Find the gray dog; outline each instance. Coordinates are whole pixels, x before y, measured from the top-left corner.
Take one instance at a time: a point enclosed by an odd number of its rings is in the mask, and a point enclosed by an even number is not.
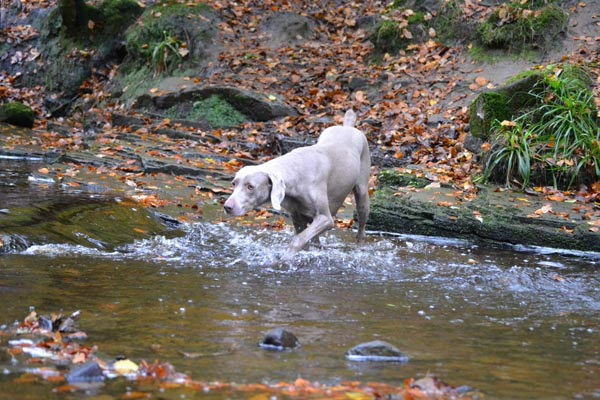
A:
[[[365,227],[369,212],[368,184],[371,164],[370,153],[365,135],[354,127],[357,115],[350,109],[344,114],[343,126],[332,126],[323,131],[315,145],[296,149],[287,154],[257,166],[247,166],[239,170],[233,180],[234,191],[224,204],[225,212],[230,215],[240,216],[270,200],[273,208],[280,211],[281,205],[290,212],[296,233],[289,246],[286,258],[290,258],[312,240],[318,240],[319,235],[334,226],[333,218],[350,192],[354,193],[358,217],[358,229],[357,242],[361,245],[365,236]]]

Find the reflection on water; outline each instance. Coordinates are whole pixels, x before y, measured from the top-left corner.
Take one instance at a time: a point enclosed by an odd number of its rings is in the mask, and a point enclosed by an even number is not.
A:
[[[405,378],[434,373],[450,384],[472,386],[489,398],[588,398],[600,395],[600,278],[597,257],[579,257],[478,247],[469,244],[371,235],[366,246],[357,250],[349,232],[335,231],[323,238],[323,248],[302,253],[291,265],[278,262],[292,233],[205,222],[187,227],[187,235],[177,238],[156,237],[129,244],[109,252],[77,246],[52,244],[32,247],[20,253],[0,256],[0,284],[1,324],[24,318],[32,305],[41,313],[81,310],[80,326],[89,336],[88,342],[109,357],[124,355],[135,360],[160,358],[196,379],[207,381],[264,382],[292,381],[299,377],[332,385],[345,380],[378,381],[401,385]],[[356,344],[376,339],[388,340],[410,356],[409,364],[352,363],[344,359],[344,352]],[[14,364],[4,351],[0,357],[0,393],[21,398],[52,398],[52,385],[22,385],[12,381],[29,365]],[[281,353],[262,351],[256,344],[273,327],[284,327],[297,335],[302,345],[298,350]],[[97,394],[121,395],[123,382],[117,380],[99,388]],[[186,358],[184,354],[201,354],[195,358]]]

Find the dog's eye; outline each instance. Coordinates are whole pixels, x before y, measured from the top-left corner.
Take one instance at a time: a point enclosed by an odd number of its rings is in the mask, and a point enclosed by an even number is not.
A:
[[[246,186],[249,191],[250,191],[254,190],[254,186],[250,184],[249,184]]]

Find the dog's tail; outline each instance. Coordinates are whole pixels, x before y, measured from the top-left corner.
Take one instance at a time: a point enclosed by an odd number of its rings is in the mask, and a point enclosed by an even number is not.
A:
[[[346,112],[343,119],[343,126],[352,127],[354,127],[355,123],[356,123],[357,117],[356,113],[351,109],[350,109],[346,111]]]

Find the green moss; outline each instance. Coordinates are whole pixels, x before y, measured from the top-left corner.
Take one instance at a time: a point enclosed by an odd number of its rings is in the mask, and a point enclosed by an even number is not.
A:
[[[424,178],[419,177],[413,174],[404,173],[400,173],[395,170],[383,170],[378,176],[379,183],[380,187],[403,187],[408,186],[416,188],[422,188],[430,184],[430,181]]]
[[[432,22],[432,26],[435,30],[437,39],[443,42],[451,42],[455,40],[470,36],[470,28],[463,20],[463,12],[461,6],[457,0],[445,1],[441,7],[437,15]]]
[[[422,12],[416,12],[407,17],[409,24],[422,24],[426,22],[425,19],[425,17],[426,13]]]
[[[19,102],[10,102],[0,106],[0,122],[5,122],[13,125],[25,127],[32,128],[34,123],[34,111],[29,107]]]
[[[509,99],[507,95],[501,92],[487,92],[479,94],[470,106],[470,119],[471,131],[474,136],[483,140],[486,140],[493,125],[494,121],[501,121],[511,118],[511,112],[508,105]]]
[[[554,6],[547,6],[535,12],[530,9],[524,9],[520,2],[515,2],[506,5],[495,10],[488,19],[479,26],[476,33],[476,40],[486,49],[502,49],[517,53],[528,48],[543,48],[552,43],[558,34],[563,31],[567,20],[567,15],[561,8]]]
[[[407,2],[407,0],[394,0],[392,3],[391,7],[392,9],[396,9],[401,8],[405,6]]]
[[[237,111],[232,105],[218,96],[214,95],[204,99],[195,101],[190,112],[183,115],[179,112],[180,108],[176,106],[168,110],[166,114],[173,118],[178,118],[183,117],[184,119],[194,121],[203,120],[209,123],[212,128],[227,128],[237,126],[241,124],[247,120],[246,116]]]
[[[375,52],[379,54],[390,53],[395,53],[404,48],[409,42],[401,36],[401,33],[397,22],[389,20],[384,20],[377,29],[374,35],[373,42],[375,46]]]

